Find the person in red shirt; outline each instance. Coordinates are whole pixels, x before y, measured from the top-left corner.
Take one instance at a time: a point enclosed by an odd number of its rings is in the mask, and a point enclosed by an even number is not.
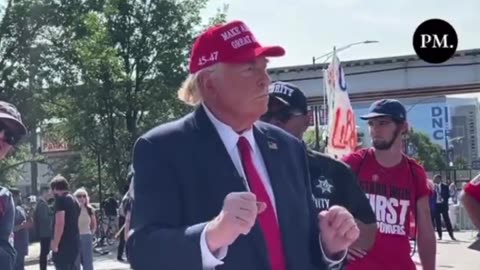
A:
[[[409,240],[410,236],[417,239],[420,258],[424,270],[435,270],[436,242],[430,213],[429,200],[430,190],[427,183],[427,177],[424,168],[413,160],[403,154],[402,137],[408,130],[408,126],[405,107],[397,100],[385,99],[373,103],[368,114],[361,117],[362,120],[367,120],[373,147],[360,150],[344,157],[343,161],[350,165],[351,169],[357,176],[361,186],[366,193],[377,219],[377,236],[373,248],[367,252],[356,249],[350,249],[350,260],[347,270],[379,270],[383,269],[396,270],[415,270],[416,267],[410,255],[411,249]],[[415,218],[415,227],[416,235],[411,235],[411,218]]]
[[[473,224],[480,230],[480,173],[466,185],[461,195],[461,200]]]

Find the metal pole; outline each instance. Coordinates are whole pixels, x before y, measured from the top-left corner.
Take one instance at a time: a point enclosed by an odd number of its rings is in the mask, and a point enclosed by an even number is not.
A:
[[[445,146],[445,150],[447,166],[450,167],[450,163],[449,150],[449,144],[447,136],[447,129],[444,129],[444,134]]]
[[[100,206],[100,210],[101,212],[103,208],[102,201],[102,187],[101,170],[101,158],[100,154],[97,154],[97,166],[98,174],[99,192],[99,198]]]
[[[318,151],[320,150],[319,139],[319,121],[318,106],[314,106],[314,116],[315,134],[315,150]]]
[[[100,224],[100,240],[98,244],[99,248],[105,246],[105,241],[104,243],[105,237],[105,233],[103,227],[103,217],[104,219],[103,210],[102,186],[101,171],[101,157],[100,153],[97,153],[97,171],[98,175],[99,193],[99,199],[100,217],[101,219]]]
[[[315,133],[315,150],[318,151],[320,150],[319,137],[319,115],[318,106],[315,105],[313,109],[314,113],[314,117]],[[315,71],[316,58],[313,55],[312,60],[312,65]]]

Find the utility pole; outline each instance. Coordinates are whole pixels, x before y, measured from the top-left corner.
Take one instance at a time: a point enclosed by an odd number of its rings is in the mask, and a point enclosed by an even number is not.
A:
[[[30,152],[33,158],[38,154],[38,147],[37,120],[35,116],[35,112],[30,114],[35,118],[31,119],[29,129],[30,127]],[[38,194],[38,165],[37,161],[33,159],[30,163],[31,187],[31,194],[36,195]],[[32,54],[35,48],[31,47],[29,53],[30,58],[28,70],[29,70],[28,85],[30,93],[32,93],[32,98],[35,91],[35,75],[33,70],[35,65],[33,63],[34,57]],[[32,104],[31,103],[29,107],[35,109],[36,105]]]

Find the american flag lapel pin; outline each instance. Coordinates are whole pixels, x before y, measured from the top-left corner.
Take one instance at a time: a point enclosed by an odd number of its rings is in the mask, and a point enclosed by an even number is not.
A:
[[[268,146],[270,149],[277,150],[278,148],[277,144],[275,142],[269,141],[268,144]]]

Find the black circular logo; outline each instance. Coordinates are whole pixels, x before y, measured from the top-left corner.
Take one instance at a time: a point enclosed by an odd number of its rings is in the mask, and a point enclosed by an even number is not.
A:
[[[445,62],[455,54],[458,43],[458,38],[455,29],[446,21],[439,19],[430,19],[420,24],[416,30],[413,37],[413,46],[417,56],[428,63],[437,64]]]

